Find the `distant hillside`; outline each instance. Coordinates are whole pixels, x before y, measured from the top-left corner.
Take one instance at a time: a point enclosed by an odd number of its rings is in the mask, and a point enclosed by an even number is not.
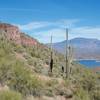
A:
[[[69,41],[72,46],[74,50],[74,58],[77,59],[100,59],[100,40],[95,39],[81,38],[76,38],[74,39],[73,39]],[[54,49],[58,51],[59,52],[64,54],[65,53],[65,49],[66,41],[62,41],[64,42],[54,43],[53,45]]]

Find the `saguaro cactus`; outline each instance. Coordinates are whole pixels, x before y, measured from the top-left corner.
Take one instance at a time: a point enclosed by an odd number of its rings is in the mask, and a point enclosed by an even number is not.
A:
[[[69,47],[68,38],[68,29],[66,29],[66,78],[69,78],[71,70],[70,66],[71,68],[71,64],[73,60],[73,49],[70,45]]]
[[[68,57],[68,29],[66,29],[66,78],[68,78],[69,74],[69,70]]]
[[[69,60],[69,77],[72,72],[72,68],[73,56],[73,47],[70,45],[68,49],[69,49],[68,62]]]

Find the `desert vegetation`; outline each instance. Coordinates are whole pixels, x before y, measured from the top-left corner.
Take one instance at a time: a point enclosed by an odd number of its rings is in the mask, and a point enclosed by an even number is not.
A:
[[[93,73],[91,70],[85,68],[81,65],[76,62],[72,62],[71,66],[72,70],[72,72],[69,79],[66,79],[64,73],[62,73],[61,67],[62,65],[65,66],[65,61],[64,56],[54,51],[54,66],[53,70],[52,75],[49,74],[50,52],[50,48],[49,48],[44,45],[39,43],[37,46],[30,47],[22,45],[15,44],[12,42],[5,39],[5,36],[2,36],[2,38],[0,38],[0,99],[3,100],[41,100],[50,100],[48,99],[52,98],[52,100],[60,100],[57,98],[63,98],[63,100],[68,100],[66,99],[73,100],[100,100],[100,74]],[[5,87],[6,85],[6,89]]]

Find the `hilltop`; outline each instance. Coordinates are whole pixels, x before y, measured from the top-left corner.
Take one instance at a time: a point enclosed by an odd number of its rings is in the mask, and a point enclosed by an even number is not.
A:
[[[35,39],[27,35],[20,31],[20,29],[16,26],[10,24],[4,23],[0,23],[0,30],[4,35],[5,33],[5,37],[6,36],[8,40],[11,40],[17,44],[29,46],[36,45],[38,41]]]
[[[54,52],[54,63],[53,74],[49,73],[50,53],[50,48],[49,48],[43,44],[40,43],[35,39],[29,36],[22,32],[20,32],[19,28],[9,24],[3,24],[3,27],[7,27],[5,28],[0,28],[0,99],[3,100],[99,100],[100,98],[100,84],[99,86],[100,79],[99,74],[94,73],[93,71],[85,68],[81,65],[76,62],[72,62],[72,71],[69,79],[66,79],[63,72],[62,73],[61,66],[65,66],[65,59],[63,55],[55,51]],[[35,41],[35,44],[30,41]],[[15,28],[13,31],[11,27]],[[7,29],[7,31],[4,30]],[[16,33],[15,31],[16,28]],[[14,38],[13,36],[14,33]]]

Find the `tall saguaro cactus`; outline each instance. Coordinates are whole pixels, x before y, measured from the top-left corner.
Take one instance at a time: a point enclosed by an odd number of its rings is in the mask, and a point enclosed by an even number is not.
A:
[[[73,59],[73,48],[69,45],[68,40],[68,29],[66,29],[66,78],[69,78],[71,70],[71,66]]]
[[[68,29],[66,29],[66,78],[70,77],[69,76],[69,68],[68,55]]]

